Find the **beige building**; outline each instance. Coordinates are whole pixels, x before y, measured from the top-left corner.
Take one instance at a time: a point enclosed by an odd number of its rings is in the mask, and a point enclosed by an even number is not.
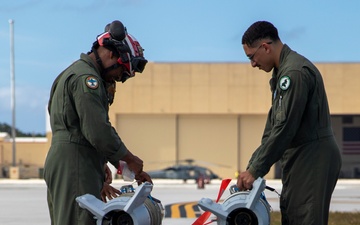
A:
[[[269,81],[271,73],[267,74],[251,67],[249,63],[245,64],[239,63],[148,63],[144,72],[129,80],[125,84],[118,83],[115,101],[110,110],[110,117],[112,123],[129,149],[145,160],[145,170],[159,169],[173,164],[177,161],[190,158],[196,160],[198,164],[205,165],[224,178],[233,178],[236,171],[245,169],[248,161],[254,149],[259,145],[267,114],[271,104],[271,95],[269,87]],[[360,64],[350,63],[318,63],[317,66],[322,73],[329,101],[335,134],[339,145],[343,150],[344,140],[350,139],[344,134],[355,133],[350,138],[355,144],[360,123]],[[43,142],[22,142],[18,139],[16,143],[16,162],[42,168],[50,140]],[[342,173],[343,177],[356,177],[360,168],[360,153],[355,150],[343,155],[344,164]],[[12,155],[11,138],[0,138],[0,164],[9,165],[12,161]],[[275,178],[275,167],[268,173],[268,178]],[[52,135],[49,131],[48,138]]]

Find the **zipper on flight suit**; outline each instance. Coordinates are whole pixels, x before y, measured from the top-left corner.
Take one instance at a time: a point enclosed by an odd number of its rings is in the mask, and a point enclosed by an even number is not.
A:
[[[278,104],[277,108],[275,110],[275,119],[276,123],[281,123],[285,121],[286,119],[285,112],[282,105],[282,97],[283,99],[282,93],[279,93]]]
[[[281,107],[282,99],[282,95],[280,95],[279,98],[279,107]]]

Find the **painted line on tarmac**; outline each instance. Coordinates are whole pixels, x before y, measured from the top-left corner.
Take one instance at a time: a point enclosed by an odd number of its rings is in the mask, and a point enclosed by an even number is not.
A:
[[[188,202],[184,203],[177,203],[165,205],[165,218],[196,218],[200,216],[202,212],[201,211],[198,205],[198,202]]]

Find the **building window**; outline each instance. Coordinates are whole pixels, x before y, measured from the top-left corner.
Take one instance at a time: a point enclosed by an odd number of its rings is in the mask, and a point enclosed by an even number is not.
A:
[[[343,116],[342,117],[342,123],[345,124],[353,124],[353,116],[349,115],[345,115]]]
[[[342,146],[343,154],[351,155],[360,154],[360,127],[347,127],[343,128],[343,144]]]

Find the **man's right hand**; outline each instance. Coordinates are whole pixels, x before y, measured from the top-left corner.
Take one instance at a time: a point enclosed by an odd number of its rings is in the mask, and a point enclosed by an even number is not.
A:
[[[151,182],[149,183],[153,184],[151,177],[145,172],[143,170],[140,174],[135,176],[135,178],[139,186],[142,183],[147,182]]]
[[[134,172],[135,176],[138,175],[140,175],[143,170],[143,161],[138,157],[134,155],[129,151],[128,152],[122,160],[126,162],[130,170]]]
[[[245,171],[240,173],[237,180],[237,186],[241,192],[242,191],[251,190],[252,188],[252,186],[255,180],[254,176],[247,170]]]
[[[137,183],[140,184],[144,182],[148,182],[153,183],[151,178],[147,173],[143,171],[143,161],[138,157],[134,155],[129,151],[128,152],[122,160],[126,162],[129,169],[134,172]]]

